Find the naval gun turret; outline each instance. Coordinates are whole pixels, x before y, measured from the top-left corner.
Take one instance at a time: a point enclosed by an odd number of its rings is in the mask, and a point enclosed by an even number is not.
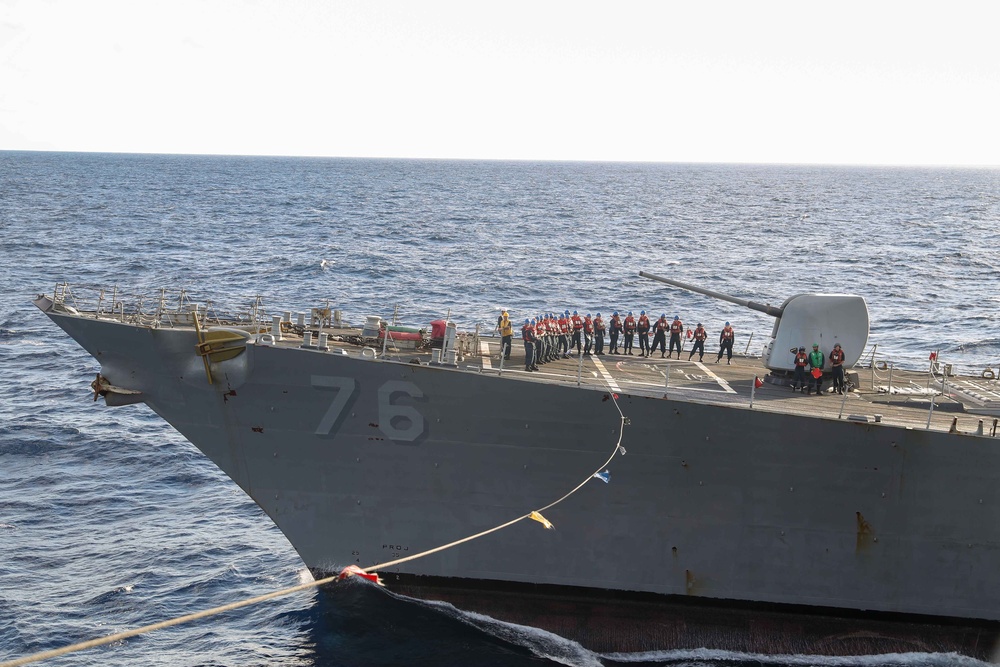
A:
[[[794,350],[803,345],[809,351],[814,343],[818,345],[826,357],[837,342],[845,353],[845,367],[850,368],[856,363],[866,348],[869,334],[869,313],[864,298],[858,295],[805,293],[791,296],[779,307],[758,303],[640,271],[640,276],[745,307],[774,317],[775,321],[770,340],[764,345],[763,364],[771,370],[790,371],[794,369]]]

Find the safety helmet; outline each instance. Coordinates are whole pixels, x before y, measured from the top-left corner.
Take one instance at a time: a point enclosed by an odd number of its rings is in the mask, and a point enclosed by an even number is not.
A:
[[[530,323],[530,320],[529,319],[525,319],[524,321],[524,325],[525,323],[526,325]]]
[[[679,320],[679,316],[677,315],[675,315],[674,318],[674,320]]]
[[[631,316],[633,315],[632,311],[628,311],[628,315]]]
[[[573,313],[573,315],[578,315],[578,311],[576,310],[574,310]]]
[[[534,320],[533,318],[531,321],[532,324],[535,324],[536,322],[535,318]]]
[[[645,311],[643,309],[640,313],[640,315],[645,315]]]
[[[601,315],[601,313],[599,312],[595,314],[597,315],[595,316],[600,317]]]
[[[587,313],[586,316],[587,317],[591,317],[591,313]]]
[[[725,324],[725,326],[730,326],[730,322],[728,321],[726,321]]]
[[[613,314],[614,316],[618,316],[619,315],[618,311],[614,311]]]
[[[804,352],[806,348],[804,346],[800,346],[799,349],[800,352]]]
[[[819,345],[815,343],[811,346],[814,348],[818,348],[819,346]]]
[[[665,314],[663,313],[661,313],[660,319],[665,319]]]
[[[702,327],[703,326],[701,322],[698,322],[697,325],[698,327]]]
[[[841,345],[838,343],[837,343],[833,346],[836,348],[841,348]]]

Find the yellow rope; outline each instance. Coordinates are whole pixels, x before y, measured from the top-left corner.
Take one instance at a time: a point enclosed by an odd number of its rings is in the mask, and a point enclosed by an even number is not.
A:
[[[102,637],[59,648],[37,653],[6,662],[0,663],[0,667],[17,667],[68,654],[113,643],[133,637],[230,611],[337,581],[341,575],[337,574],[321,579],[194,613]],[[399,559],[363,568],[365,574],[411,561],[446,550],[501,530],[557,505],[567,499],[585,485],[598,473],[608,466],[621,449],[626,420],[617,402],[617,396],[609,390],[611,398],[620,417],[619,438],[611,455],[595,472],[559,499],[534,511],[502,524],[481,532],[423,552]]]

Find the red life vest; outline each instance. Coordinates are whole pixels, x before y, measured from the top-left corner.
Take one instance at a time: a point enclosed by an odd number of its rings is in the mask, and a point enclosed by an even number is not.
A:
[[[574,331],[580,331],[583,327],[583,322],[581,318],[577,315],[573,315],[572,318],[571,317]]]
[[[724,327],[721,333],[724,339],[732,339],[734,336],[734,330],[730,327]]]
[[[694,336],[695,340],[703,341],[707,339],[707,332],[703,327],[699,327],[694,330]]]
[[[808,357],[805,352],[801,352],[796,354],[795,361],[795,365],[798,367],[803,367],[803,368],[807,365],[808,361]]]
[[[584,319],[584,328],[585,332],[589,334],[593,332],[593,324],[592,320],[589,316]]]
[[[641,315],[638,321],[638,327],[647,331],[650,327],[649,318],[645,315]]]
[[[832,365],[837,366],[842,364],[844,360],[845,356],[841,349],[834,349],[830,354],[829,358],[830,358]]]
[[[678,334],[682,331],[683,327],[683,323],[679,320],[674,320],[670,325],[670,330],[672,334]]]
[[[667,324],[665,319],[658,319],[655,325],[657,332],[665,332],[667,328]]]
[[[634,318],[632,316],[628,316],[625,318],[624,327],[625,331],[629,333],[635,331],[636,325]]]
[[[597,332],[602,332],[605,330],[605,326],[601,317],[595,317],[593,321],[595,330]]]
[[[611,328],[612,332],[620,331],[622,330],[622,326],[619,315],[613,315],[611,322]]]
[[[566,317],[564,315],[558,319],[559,328],[562,334],[569,333],[570,329],[569,328],[569,323]]]
[[[522,327],[522,339],[525,341],[535,341],[535,335],[534,328],[529,324],[527,324]]]

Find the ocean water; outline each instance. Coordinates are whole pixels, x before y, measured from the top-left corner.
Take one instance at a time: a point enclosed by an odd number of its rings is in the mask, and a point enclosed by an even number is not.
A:
[[[880,359],[919,369],[933,350],[963,373],[1000,368],[1000,170],[782,166],[425,161],[28,153],[0,152],[0,255],[6,280],[0,295],[0,362],[8,387],[0,412],[0,661],[69,644],[283,588],[309,579],[295,553],[262,512],[187,442],[143,406],[110,409],[93,402],[89,384],[100,366],[30,304],[58,282],[119,288],[124,295],[155,295],[159,288],[186,288],[191,299],[239,310],[260,296],[269,309],[297,311],[329,303],[354,323],[373,313],[420,325],[448,313],[464,328],[492,324],[501,306],[517,319],[548,310],[644,310],[704,323],[713,335],[727,319],[738,328],[737,348],[756,352],[772,328],[768,316],[639,278],[640,269],[776,306],[800,291],[847,292],[865,295],[872,315],[871,343]],[[51,661],[52,665],[603,665],[979,665],[954,655],[914,654],[845,659],[687,651],[603,657],[544,633],[498,626],[402,600],[367,586],[344,586],[335,593],[315,590]]]

